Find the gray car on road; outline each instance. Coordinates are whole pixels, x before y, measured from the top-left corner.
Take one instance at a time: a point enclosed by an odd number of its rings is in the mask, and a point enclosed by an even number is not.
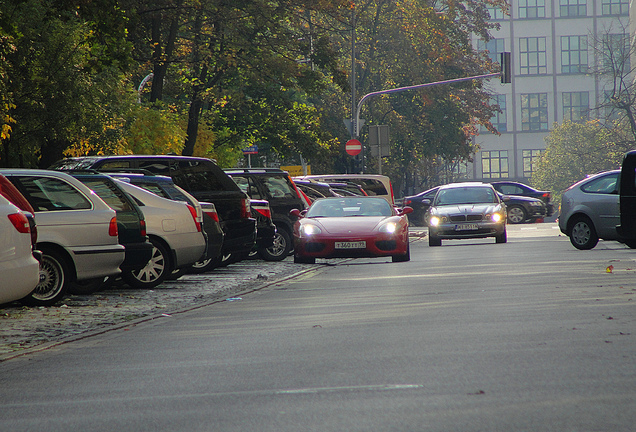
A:
[[[600,239],[607,240],[620,240],[616,227],[619,223],[620,216],[619,207],[618,182],[620,170],[613,170],[589,176],[571,186],[563,193],[559,221],[559,229],[569,237],[572,245],[578,249],[585,250],[594,248]]]

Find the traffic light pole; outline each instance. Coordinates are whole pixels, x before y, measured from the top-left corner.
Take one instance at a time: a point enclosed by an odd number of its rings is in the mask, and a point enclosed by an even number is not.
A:
[[[391,94],[410,90],[414,90],[438,85],[455,83],[479,79],[494,78],[492,77],[502,76],[501,72],[493,73],[468,77],[454,79],[423,84],[379,91],[369,93],[363,96],[357,105],[355,119],[353,122],[353,129],[355,137],[359,137],[359,119],[361,108],[364,102],[373,97],[385,94]]]

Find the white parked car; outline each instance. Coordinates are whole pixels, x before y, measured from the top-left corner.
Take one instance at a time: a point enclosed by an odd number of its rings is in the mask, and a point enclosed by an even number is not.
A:
[[[154,247],[153,256],[146,266],[140,270],[131,272],[135,279],[125,281],[138,287],[152,287],[161,283],[177,269],[188,267],[202,259],[206,250],[206,244],[201,225],[201,214],[191,205],[184,202],[167,199],[124,181],[116,180],[121,187],[137,201],[145,216],[147,234]]]
[[[39,281],[39,262],[34,258],[32,250],[31,233],[28,220],[23,212],[0,194],[0,304],[22,299],[28,296],[35,288]]]
[[[92,191],[78,180],[63,172],[47,170],[15,169],[0,169],[0,173],[9,179],[33,207],[38,231],[37,248],[42,254],[40,281],[28,300],[32,303],[40,305],[51,305],[62,299],[70,283],[77,281],[95,280],[120,273],[119,265],[123,262],[125,254],[124,246],[119,244],[116,214],[107,204]]]

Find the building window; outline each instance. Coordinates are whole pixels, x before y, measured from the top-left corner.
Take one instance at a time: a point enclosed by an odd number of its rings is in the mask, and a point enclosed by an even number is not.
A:
[[[519,0],[519,18],[545,18],[545,0]]]
[[[588,68],[588,55],[587,36],[561,36],[561,72],[565,74],[586,73]]]
[[[487,10],[490,16],[491,21],[492,20],[501,20],[505,19],[505,17],[504,13],[501,8],[491,7],[487,7]]]
[[[542,151],[534,149],[532,150],[522,150],[523,168],[523,176],[527,178],[531,178],[536,162],[541,158]]]
[[[505,178],[509,177],[508,158],[508,151],[481,151],[482,171],[482,178]]]
[[[547,93],[532,93],[530,94],[521,94],[521,113],[522,131],[548,131],[548,122]]]
[[[488,51],[488,55],[492,62],[496,63],[500,63],[500,53],[505,52],[505,40],[501,38],[497,39],[491,39],[489,42],[485,43],[481,40],[478,41],[478,51]]]
[[[491,119],[493,126],[500,132],[507,132],[507,126],[506,103],[506,95],[494,95],[492,98],[492,103],[499,105],[502,112],[500,113],[496,113]]]
[[[631,53],[629,36],[626,34],[605,34],[602,38],[602,45],[601,62],[604,68],[609,69],[612,74],[628,74],[630,71],[630,59]]]
[[[520,74],[524,75],[541,74],[547,73],[546,50],[546,37],[528,37],[528,38],[519,38],[520,50]]]
[[[627,15],[629,8],[629,0],[602,0],[602,15]]]
[[[587,7],[587,0],[560,0],[560,17],[573,17],[586,16],[587,14],[586,5]]]
[[[562,92],[563,112],[563,121],[581,122],[584,121],[588,118],[589,108],[589,92]]]

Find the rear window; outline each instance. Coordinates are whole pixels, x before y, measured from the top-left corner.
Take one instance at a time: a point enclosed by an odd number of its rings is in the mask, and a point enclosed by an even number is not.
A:
[[[297,195],[290,181],[288,176],[284,175],[274,175],[272,176],[267,176],[263,177],[263,183],[270,196],[274,198],[297,198]]]
[[[617,189],[618,173],[597,178],[591,181],[582,186],[581,185],[581,190],[588,193],[594,193],[607,194],[616,193]]]
[[[40,177],[19,176],[9,178],[21,191],[36,211],[86,210],[92,208],[91,202],[78,190],[68,183],[60,179],[48,177]]]
[[[123,194],[123,192],[119,189],[116,186],[106,179],[84,179],[80,178],[79,180],[92,190],[113,209],[117,211],[131,212],[133,209],[130,203]]]
[[[191,193],[213,191],[239,190],[238,186],[219,168],[216,165],[197,160],[181,160],[176,168],[172,170],[171,175],[175,183]]]

